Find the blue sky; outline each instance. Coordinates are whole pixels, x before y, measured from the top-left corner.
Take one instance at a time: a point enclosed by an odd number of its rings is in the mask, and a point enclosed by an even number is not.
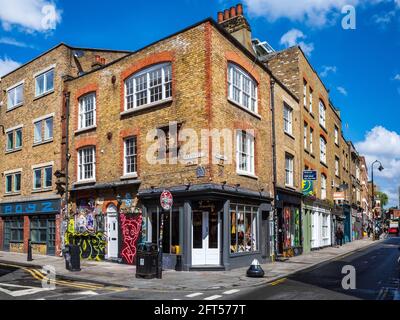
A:
[[[253,36],[268,41],[277,51],[295,43],[300,44],[307,53],[314,67],[322,76],[323,81],[330,90],[333,102],[341,111],[345,136],[355,142],[360,152],[366,155],[368,163],[377,159],[382,161],[386,170],[378,174],[378,182],[391,198],[391,205],[398,205],[397,189],[400,184],[400,126],[399,122],[400,80],[400,0],[243,0],[245,13],[253,29]],[[221,0],[129,1],[115,0],[111,3],[88,0],[83,1],[19,0],[0,0],[0,75],[5,72],[27,61],[60,42],[75,46],[135,50],[210,16],[215,18],[218,11],[236,5],[238,1]],[[340,21],[345,15],[340,12],[344,5],[353,5],[356,10],[356,30],[344,30]]]

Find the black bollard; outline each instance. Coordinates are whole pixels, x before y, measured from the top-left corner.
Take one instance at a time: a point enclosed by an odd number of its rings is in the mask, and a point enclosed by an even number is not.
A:
[[[27,261],[33,261],[32,254],[32,250],[31,239],[29,239],[28,242],[28,250],[27,257]]]
[[[247,277],[257,278],[261,278],[264,277],[264,272],[258,260],[256,258],[252,263],[250,267],[247,271]]]

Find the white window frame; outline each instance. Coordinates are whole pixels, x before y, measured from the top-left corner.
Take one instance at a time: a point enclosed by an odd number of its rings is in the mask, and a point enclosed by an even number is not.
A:
[[[235,104],[245,109],[254,114],[258,115],[258,84],[256,80],[247,72],[235,64],[230,62],[228,65],[228,99]],[[234,83],[234,73],[238,73],[237,74],[239,78],[239,83],[238,85]],[[248,81],[249,86],[247,93],[244,89],[245,85],[245,81]],[[239,93],[238,94],[237,100],[234,94],[234,90]],[[248,105],[244,102],[247,97]]]
[[[236,153],[236,166],[237,174],[242,175],[246,175],[255,176],[255,139],[253,135],[246,131],[242,130],[238,130],[236,136],[237,136]],[[241,156],[245,158],[247,170],[244,170],[240,168],[241,161],[240,163]],[[242,139],[245,136],[246,146],[246,150],[243,150]]]
[[[320,136],[320,161],[325,164],[326,164],[327,160],[327,141],[323,138],[325,137]]]
[[[334,136],[335,143],[338,147],[339,145],[339,130],[337,126],[335,124],[335,128],[334,131],[335,129]]]
[[[340,177],[340,161],[339,157],[336,156],[335,159],[335,175],[338,177]]]
[[[79,100],[78,130],[89,129],[95,127],[96,127],[96,99],[96,92],[92,92],[80,97]],[[91,125],[86,126],[87,115],[90,113],[93,113],[93,124]],[[86,111],[86,107],[87,105],[88,99],[93,99],[92,102],[92,110],[88,111]]]
[[[324,128],[326,128],[326,107],[322,100],[320,100],[319,103],[319,121],[320,125]]]
[[[11,110],[20,106],[24,104],[24,81],[22,81],[12,87],[8,88],[7,91],[7,110]],[[20,89],[18,88],[22,88],[22,101],[19,102],[12,105],[10,105],[10,95],[13,94],[14,96],[14,101],[16,101],[17,97],[17,89]]]
[[[303,104],[306,109],[307,107],[307,81],[305,80],[303,80]]]
[[[313,113],[313,90],[310,86],[310,90],[309,99],[310,99],[309,106],[309,112],[312,113]]]
[[[172,65],[169,61],[168,63],[160,63],[133,74],[124,81],[124,109],[126,113],[133,110],[140,109],[159,104],[172,99],[172,83],[173,79],[172,70]],[[161,69],[161,81],[162,93],[161,91],[162,98],[151,103],[151,91],[152,87],[150,87],[150,74]],[[137,92],[137,81],[142,77],[146,77],[146,88]],[[137,106],[137,95],[141,92],[146,92],[146,103]],[[128,94],[128,89],[132,86],[132,93]],[[129,106],[130,98],[132,98],[132,107]],[[168,82],[166,80],[166,75],[169,74]],[[153,87],[161,86],[159,84]]]
[[[79,182],[91,182],[96,180],[96,147],[94,146],[87,146],[89,147],[84,147],[78,150],[77,153],[78,160],[77,162],[78,168],[77,173],[78,171],[77,180]],[[93,162],[89,163],[85,163],[82,158],[84,155],[84,151],[89,149],[92,153],[91,157],[92,155]],[[92,167],[92,177],[86,178],[84,178],[85,174],[84,170],[86,165],[90,165],[91,163]]]
[[[308,150],[308,124],[304,123],[303,135],[304,145],[304,149],[307,150]]]
[[[21,125],[16,127],[8,129],[5,132],[6,140],[6,152],[11,152],[21,150],[23,146],[23,132],[22,134],[23,125]],[[16,145],[17,137],[17,132],[20,131],[21,133],[21,145],[17,147]],[[8,141],[9,134],[11,134],[13,135],[13,139],[12,144],[13,142],[12,148],[9,148],[8,145]]]
[[[54,91],[55,71],[55,66],[53,66],[49,68],[43,71],[42,71],[34,76],[35,80],[35,97],[40,97]],[[52,88],[46,90],[48,78],[49,73],[53,73],[53,81]],[[44,91],[40,93],[38,91],[38,79],[41,77],[45,78],[44,79],[43,87]]]
[[[285,185],[289,187],[294,187],[294,156],[290,155],[291,154],[286,154],[285,157]]]
[[[137,176],[137,169],[138,165],[137,160],[138,160],[137,149],[137,137],[135,136],[131,136],[124,139],[124,176]],[[128,167],[127,162],[129,157],[133,157],[134,158],[135,166],[135,171],[131,172],[128,172],[127,169]],[[134,140],[134,144],[135,148],[134,154],[130,155],[128,155],[127,150],[128,150],[127,145],[128,140],[132,140],[133,139]]]
[[[321,174],[321,199],[324,200],[327,198],[327,177],[323,174]]]
[[[309,147],[310,145],[310,150],[309,150],[312,155],[314,151],[313,139],[314,141],[314,131],[312,127],[310,125],[310,142]]]
[[[284,132],[290,135],[294,134],[293,133],[293,108],[291,107],[286,103],[284,103],[283,113],[284,127]]]
[[[32,121],[34,128],[33,132],[34,134],[34,145],[37,145],[48,142],[53,140],[54,136],[54,113],[36,119]],[[47,124],[49,119],[52,119],[52,123],[51,136],[46,137]],[[40,132],[40,140],[36,140],[35,134],[36,126],[39,122],[41,127]]]
[[[11,194],[17,194],[21,192],[22,184],[22,169],[18,169],[18,170],[6,172],[4,172],[5,182],[4,180],[5,186],[4,184],[5,190],[4,188],[4,193],[8,195]],[[20,175],[20,189],[18,190],[16,190],[16,175]],[[11,191],[7,191],[7,177],[11,177]]]
[[[32,174],[33,190],[36,191],[44,190],[48,190],[52,189],[53,183],[53,179],[52,177],[52,182],[50,186],[46,186],[46,173],[45,175],[46,169],[51,168],[52,172],[51,178],[53,174],[53,162],[50,163],[33,166],[32,165],[33,176]],[[36,176],[35,173],[36,171],[40,171],[41,173],[41,178],[40,176],[41,182],[41,186],[38,188],[36,188],[35,180]]]

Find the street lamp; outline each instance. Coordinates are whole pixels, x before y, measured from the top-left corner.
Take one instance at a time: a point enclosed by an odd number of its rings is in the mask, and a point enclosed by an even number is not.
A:
[[[380,172],[384,170],[384,168],[382,164],[379,160],[377,160],[372,163],[371,168],[372,187],[372,210],[376,209],[375,208],[375,200],[374,181],[374,166],[375,164],[379,164],[378,170],[380,171]],[[375,231],[376,221],[375,212],[373,212],[374,226],[373,232],[374,236],[374,240],[375,238]]]

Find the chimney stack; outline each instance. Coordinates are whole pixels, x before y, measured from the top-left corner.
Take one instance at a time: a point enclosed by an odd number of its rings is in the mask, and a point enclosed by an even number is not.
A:
[[[92,67],[92,70],[97,69],[104,65],[105,65],[106,61],[106,59],[101,57],[100,55],[95,55],[94,58],[94,60],[91,67]]]
[[[218,23],[227,31],[233,36],[245,47],[251,52],[254,53],[254,50],[252,44],[251,28],[248,22],[244,16],[243,4],[237,4],[236,7],[232,7],[223,11],[218,13]]]

